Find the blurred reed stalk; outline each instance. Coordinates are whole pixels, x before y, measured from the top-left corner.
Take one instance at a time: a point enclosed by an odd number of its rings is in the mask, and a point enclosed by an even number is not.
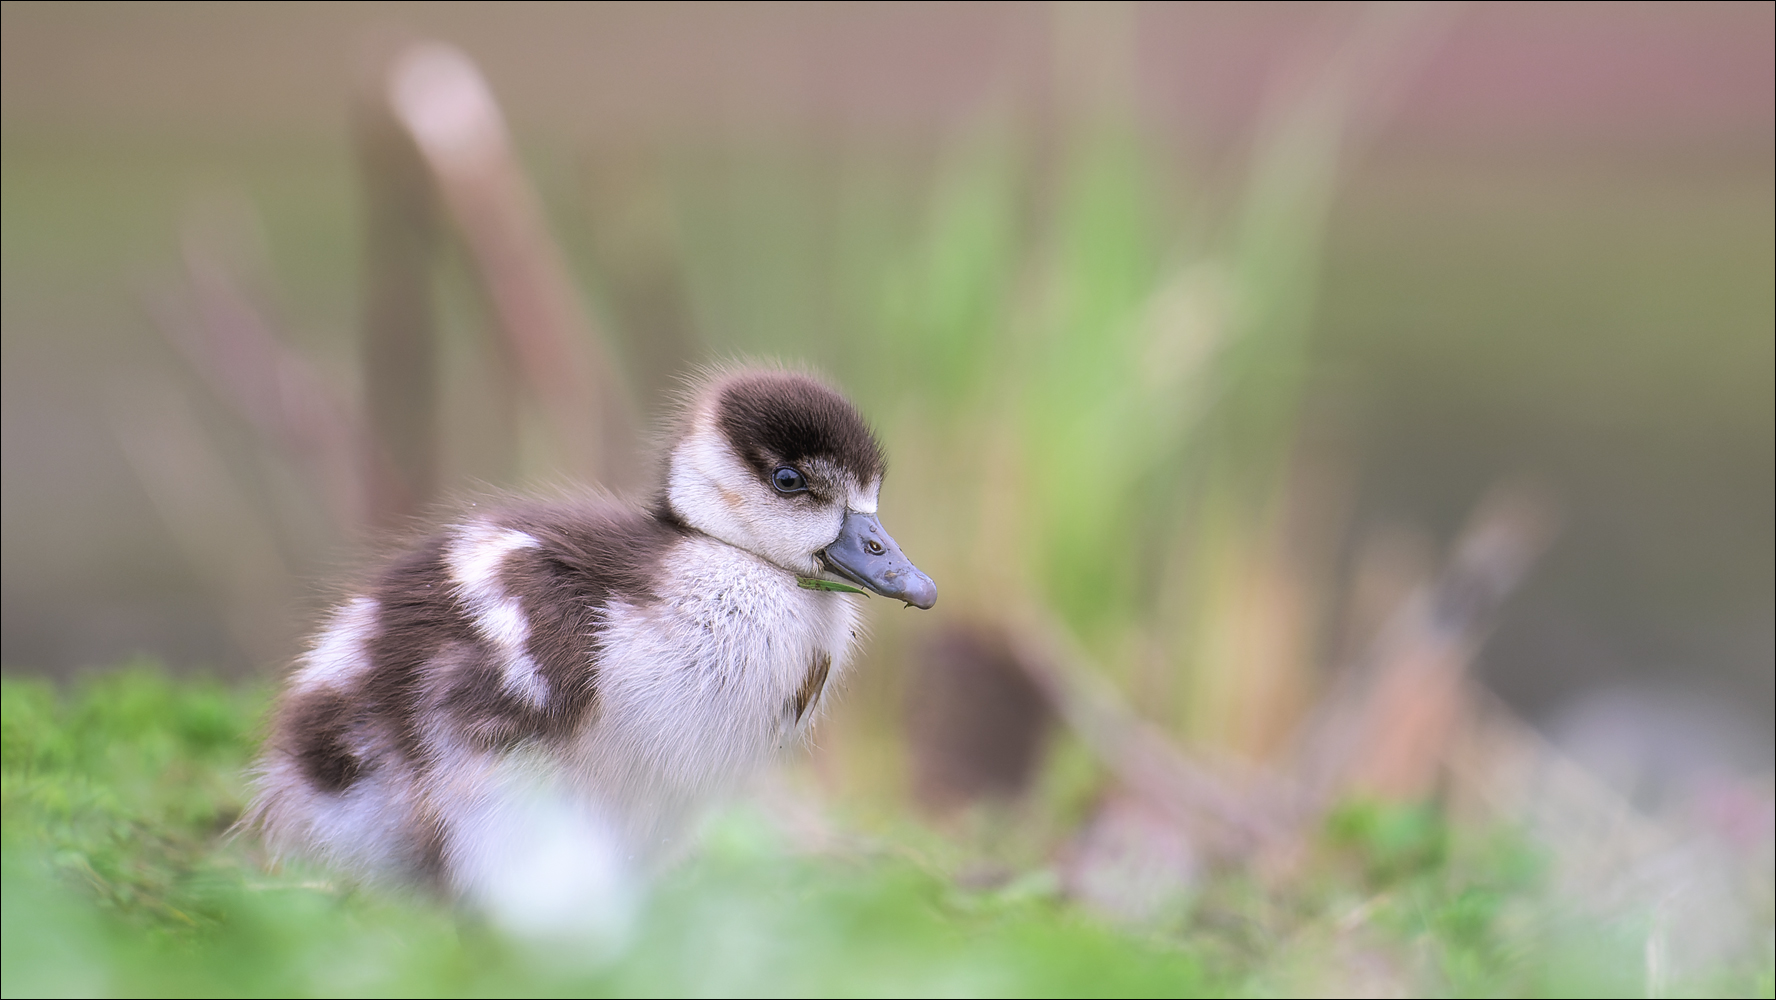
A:
[[[1324,698],[1297,746],[1297,767],[1312,803],[1327,804],[1338,794],[1358,793],[1399,801],[1422,801],[1433,795],[1471,706],[1469,668],[1507,596],[1517,588],[1552,540],[1556,527],[1554,504],[1538,488],[1522,482],[1497,485],[1477,506],[1441,573],[1409,590],[1359,661],[1348,666]]]
[[[496,101],[474,62],[456,48],[434,42],[418,42],[398,48],[367,89],[358,120],[367,207],[367,291],[363,334],[367,404],[375,437],[393,473],[393,491],[379,494],[378,521],[410,517],[436,490],[436,347],[429,279],[439,221],[447,221],[461,239],[496,319],[500,342],[543,411],[563,469],[611,488],[635,486],[638,471],[635,418],[625,379],[619,377],[596,330],[592,326],[516,155]]]
[[[363,244],[363,308],[359,341],[363,406],[370,440],[363,472],[371,523],[385,525],[404,523],[432,499],[438,489],[439,437],[437,414],[440,369],[433,281],[441,234],[436,192],[414,138],[388,101],[389,82],[378,72],[355,107],[354,134],[362,186]]]
[[[1278,768],[1240,767],[1191,754],[1144,717],[1051,617],[1027,607],[1010,618],[1011,658],[1122,786],[1188,832],[1197,849],[1210,858],[1241,859],[1298,843],[1337,800],[1353,794],[1403,802],[1428,801],[1458,755],[1478,704],[1467,670],[1502,606],[1552,539],[1555,518],[1551,503],[1539,490],[1521,483],[1497,486],[1477,507],[1439,574],[1416,584],[1363,654],[1341,673],[1335,691],[1317,702],[1291,740],[1295,753]]]
[[[236,642],[257,662],[273,662],[288,654],[287,586],[292,565],[312,556],[312,547],[356,538],[365,527],[403,526],[427,508],[441,490],[440,372],[436,274],[447,236],[458,237],[495,318],[495,341],[517,375],[517,384],[496,387],[497,394],[526,389],[538,404],[562,469],[610,488],[632,487],[639,471],[631,402],[586,314],[519,163],[489,88],[469,58],[448,46],[422,42],[401,46],[380,63],[360,98],[355,124],[364,206],[364,298],[361,335],[362,403],[355,406],[298,354],[242,273],[252,254],[238,237],[254,228],[248,211],[189,227],[184,243],[185,281],[178,293],[150,296],[150,311],[163,334],[203,384],[285,467],[270,474],[289,483],[246,485],[266,471],[235,468],[217,448],[214,434],[186,408],[144,398],[118,420],[120,442],[170,528],[202,574],[219,582]],[[317,533],[307,526],[316,510],[326,525]],[[504,371],[480,373],[504,384]]]
[[[361,527],[404,525],[436,498],[441,487],[440,367],[436,275],[449,235],[459,238],[495,319],[495,342],[518,376],[515,387],[500,370],[482,372],[503,396],[524,390],[536,400],[555,446],[555,459],[569,473],[619,490],[637,483],[636,424],[625,380],[611,366],[602,341],[589,321],[513,149],[497,106],[474,63],[454,48],[421,41],[400,47],[379,62],[356,107],[355,136],[363,185],[364,261],[361,407],[340,396],[293,350],[267,309],[244,290],[238,248],[212,227],[194,226],[186,239],[186,282],[181,303],[159,302],[153,308],[159,327],[205,385],[318,493],[335,538],[353,536]]]

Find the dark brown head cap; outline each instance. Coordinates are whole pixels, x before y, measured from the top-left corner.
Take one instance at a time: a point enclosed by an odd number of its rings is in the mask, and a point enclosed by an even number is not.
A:
[[[821,460],[849,471],[861,485],[878,481],[886,468],[881,447],[853,405],[844,396],[811,376],[787,371],[749,370],[720,377],[708,387],[714,398],[710,412],[715,426],[741,458],[762,478],[781,465]]]

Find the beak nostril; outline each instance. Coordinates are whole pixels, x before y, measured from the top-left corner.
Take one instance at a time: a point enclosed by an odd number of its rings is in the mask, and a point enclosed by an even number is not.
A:
[[[877,541],[872,539],[865,542],[865,547],[868,552],[873,555],[880,555],[885,551],[883,546]]]

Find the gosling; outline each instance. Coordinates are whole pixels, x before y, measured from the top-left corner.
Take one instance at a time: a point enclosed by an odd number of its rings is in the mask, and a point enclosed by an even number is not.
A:
[[[288,682],[256,772],[256,795],[247,817],[278,855],[304,855],[362,880],[430,885],[457,897],[489,892],[515,852],[533,851],[538,815],[568,815],[624,864],[642,869],[675,855],[696,817],[781,749],[804,736],[845,673],[859,632],[859,595],[867,591],[929,610],[937,600],[934,582],[907,559],[876,517],[885,461],[880,446],[851,402],[811,375],[773,370],[742,370],[707,378],[688,396],[663,459],[663,481],[645,506],[598,498],[470,506],[466,516],[381,565],[369,587],[334,609]]]

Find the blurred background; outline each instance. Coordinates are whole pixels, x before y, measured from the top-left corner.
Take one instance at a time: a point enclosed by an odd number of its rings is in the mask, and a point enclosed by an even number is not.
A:
[[[813,788],[890,810],[911,799],[934,818],[1047,781],[1089,809],[1099,767],[1141,783],[1103,734],[1135,717],[1217,767],[1287,769],[1318,745],[1344,746],[1334,781],[1412,798],[1434,786],[1453,719],[1480,706],[1523,719],[1647,811],[1673,808],[1725,779],[1767,803],[1776,679],[1773,142],[1776,136],[1776,8],[1766,3],[1485,5],[1219,4],[6,4],[0,17],[0,378],[3,382],[4,667],[61,677],[147,655],[175,669],[276,677],[380,530],[481,490],[648,486],[642,443],[685,373],[736,356],[816,365],[852,393],[888,446],[885,523],[944,593],[930,616],[869,607],[876,638],[804,769]],[[1458,696],[1389,663],[1430,659],[1480,684]]]

